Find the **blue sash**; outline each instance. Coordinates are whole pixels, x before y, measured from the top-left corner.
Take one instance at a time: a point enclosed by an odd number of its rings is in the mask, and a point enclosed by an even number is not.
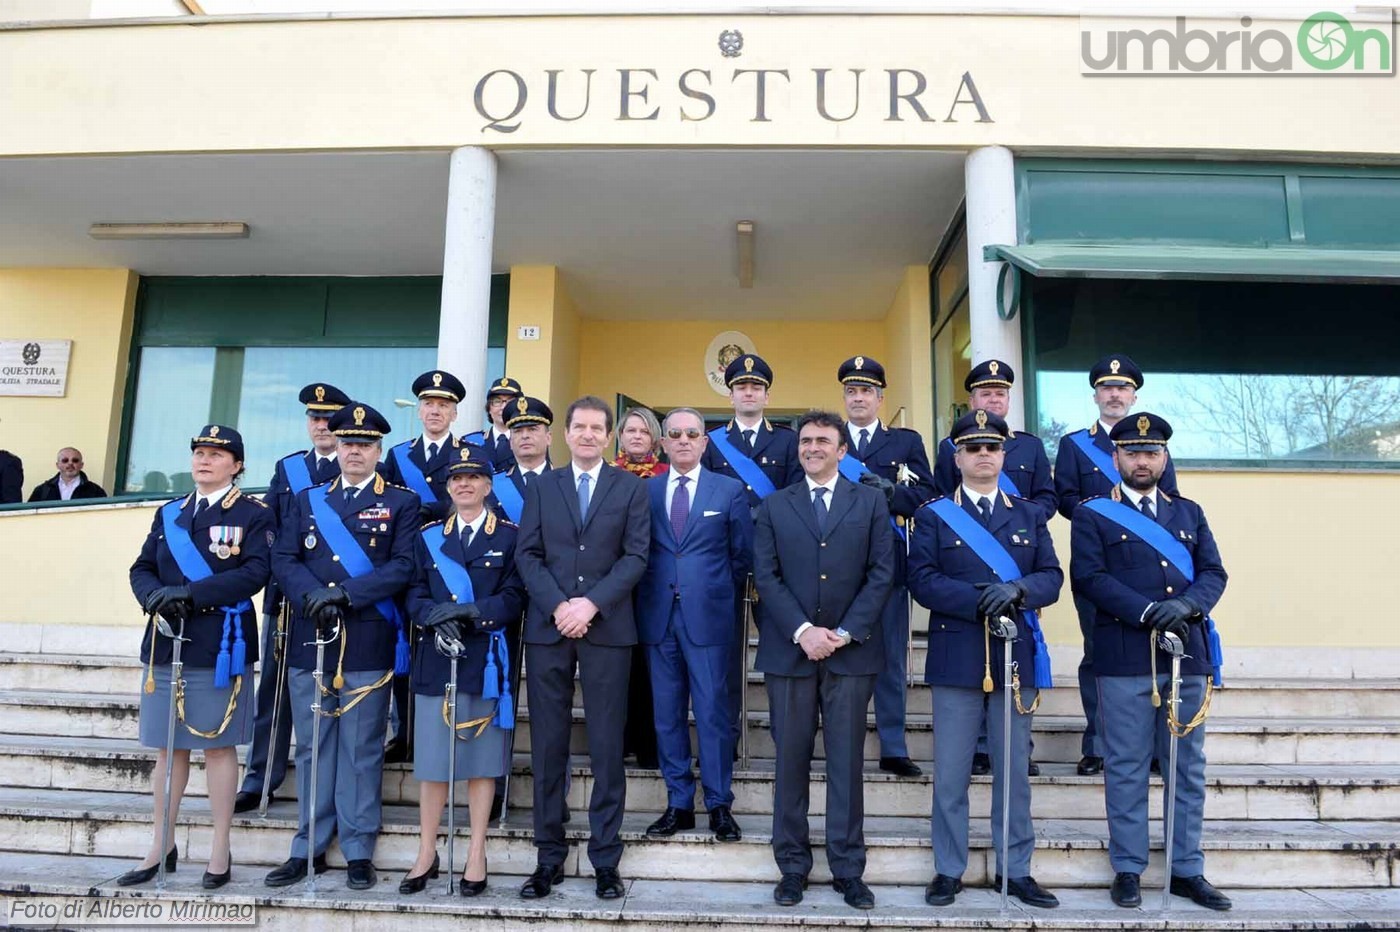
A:
[[[757,463],[739,450],[728,440],[726,427],[718,427],[707,433],[712,443],[738,475],[761,500],[776,491],[774,485]]]
[[[1013,581],[1021,578],[1023,574],[1011,555],[989,530],[949,497],[934,500],[926,506],[968,544],[973,553],[1004,581]],[[1021,613],[1023,622],[1033,636],[1035,657],[1035,685],[1037,689],[1053,687],[1050,659],[1037,614],[1024,608]]]
[[[504,471],[493,476],[492,490],[500,504],[512,522],[520,524],[524,504],[523,497],[514,483]]]
[[[861,476],[872,472],[864,463],[848,452],[846,456],[838,461],[838,469],[842,476],[852,482],[859,484]],[[905,538],[905,529],[899,525],[896,515],[890,514],[890,524],[901,538]]]
[[[1001,491],[1007,494],[1019,497],[1023,497],[1009,475],[1002,471],[998,475],[998,486]],[[944,440],[951,450],[956,451],[956,445],[950,437]]]
[[[1068,438],[1100,471],[1111,483],[1116,485],[1121,482],[1121,477],[1110,455],[1095,445],[1085,429],[1069,434]]]
[[[486,447],[486,435],[485,431],[476,431],[461,437],[463,443],[479,447]]]
[[[298,453],[285,457],[282,462],[289,487],[293,495],[310,488],[313,484],[305,459],[305,454]]]
[[[423,472],[411,459],[408,453],[413,441],[406,441],[393,447],[391,453],[397,466],[400,475],[408,487],[419,495],[421,501],[425,504],[436,504],[438,500]]]
[[[1104,497],[1087,500],[1082,505],[1138,536],[1167,560],[1191,583],[1195,578],[1194,563],[1189,551],[1161,525],[1125,503]],[[1208,614],[1206,620],[1209,660],[1212,670],[1212,681],[1215,686],[1222,686],[1223,649],[1214,621]]]
[[[163,505],[160,510],[165,537],[170,552],[181,572],[192,583],[212,577],[213,572],[199,552],[188,531],[175,522],[184,502],[181,498]],[[245,599],[235,605],[218,607],[225,613],[220,647],[216,660],[213,685],[222,689],[229,685],[231,670],[236,668],[241,674],[246,663],[246,646],[244,641],[240,615],[253,609],[251,600]],[[230,652],[230,636],[234,639]],[[152,654],[155,648],[153,635]]]
[[[327,500],[328,486],[319,486],[306,490],[314,518],[331,553],[340,557],[340,564],[351,578],[369,575],[374,569],[373,563]],[[384,599],[375,603],[376,608],[386,620],[392,621],[396,630],[395,675],[403,675],[409,671],[409,652],[402,615],[393,599]]]
[[[483,699],[498,699],[493,724],[500,728],[509,729],[513,727],[513,703],[508,675],[503,675],[510,667],[507,638],[503,630],[489,631],[490,640],[483,670]],[[476,601],[472,582],[467,569],[446,555],[443,548],[444,532],[435,524],[422,531],[421,536],[434,561],[434,567],[451,593],[456,596],[457,604],[470,604]]]

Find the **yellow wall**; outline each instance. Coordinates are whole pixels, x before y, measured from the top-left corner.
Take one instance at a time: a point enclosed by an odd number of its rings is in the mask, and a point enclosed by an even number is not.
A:
[[[0,397],[0,445],[23,458],[25,469],[25,495],[55,473],[55,453],[63,446],[76,446],[82,451],[88,476],[112,491],[138,276],[127,270],[13,269],[0,271],[0,339],[69,339],[73,341],[66,395],[58,398]]]
[[[554,430],[555,461],[559,461],[562,444],[563,419],[567,407],[577,396],[579,358],[577,345],[578,313],[566,290],[558,269],[553,266],[514,266],[511,270],[506,364],[507,374],[519,381],[529,395],[543,399],[556,415]],[[518,336],[520,326],[534,326],[540,329],[539,340],[521,340]]]
[[[930,350],[930,306],[927,268],[920,266],[910,266],[906,270],[885,318],[886,355],[881,357],[890,386],[886,393],[883,416],[893,419],[901,406],[906,408],[904,421],[895,420],[896,424],[918,430],[930,448],[936,440],[932,435],[932,398],[928,388],[932,383],[932,360]]]

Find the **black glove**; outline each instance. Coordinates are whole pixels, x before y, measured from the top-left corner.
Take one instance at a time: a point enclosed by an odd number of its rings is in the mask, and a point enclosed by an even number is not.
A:
[[[892,504],[895,494],[896,484],[872,472],[867,472],[861,476],[859,481],[863,485],[877,489],[885,495],[887,503]]]
[[[449,622],[456,620],[461,606],[451,602],[436,604],[418,622],[422,627],[431,629],[440,627]]]
[[[1183,598],[1179,597],[1156,602],[1149,606],[1144,616],[1144,622],[1159,631],[1164,630],[1167,623],[1179,622],[1184,630],[1191,618],[1200,613],[1195,605]]]
[[[159,614],[168,621],[179,622],[188,620],[193,615],[193,602],[188,586],[161,586],[147,597],[145,608],[146,612]]]
[[[979,584],[978,588],[982,590],[976,609],[979,617],[990,617],[995,618],[1005,614],[1025,598],[1025,588],[1016,581],[990,584]]]
[[[1154,632],[1159,635],[1165,633],[1174,634],[1185,646],[1188,636],[1189,626],[1187,621],[1173,618],[1160,620],[1154,626]]]
[[[328,641],[335,631],[337,624],[343,617],[338,606],[326,605],[321,607],[311,616],[316,626],[317,639],[321,641]]]
[[[304,597],[303,606],[303,615],[317,619],[324,609],[331,607],[350,608],[350,599],[348,594],[343,588],[326,586],[310,590]]]
[[[435,634],[456,642],[460,644],[464,639],[464,632],[462,624],[458,621],[449,619],[442,622],[434,627]]]

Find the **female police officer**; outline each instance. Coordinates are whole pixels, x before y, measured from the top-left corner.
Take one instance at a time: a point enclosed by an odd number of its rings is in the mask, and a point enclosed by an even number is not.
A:
[[[234,483],[243,472],[244,448],[239,432],[224,425],[207,425],[191,441],[194,493],[161,506],[129,577],[133,593],[152,620],[141,646],[146,672],[140,710],[141,745],[159,749],[152,779],[155,832],[143,865],[117,878],[120,885],[142,884],[155,877],[162,857],[167,871],[175,870],[178,851],[160,851],[161,839],[171,836],[189,773],[191,749],[203,749],[214,832],[203,886],[211,890],[229,882],[231,859],[228,841],[239,772],[235,746],[251,741],[255,707],[251,687],[252,665],[257,659],[259,641],[251,598],[268,582],[273,526],[270,510],[259,501],[245,497]],[[172,640],[157,631],[156,616],[161,616],[176,635],[183,633],[181,680],[171,697]],[[164,798],[167,738],[171,701],[179,724],[174,733],[174,761],[168,808]],[[169,833],[158,822],[167,812]]]
[[[437,831],[449,795],[449,755],[455,755],[452,779],[467,779],[471,828],[469,849],[459,890],[463,896],[477,896],[487,888],[486,833],[497,779],[508,765],[508,740],[513,721],[505,624],[519,619],[524,603],[524,585],[515,567],[516,526],[483,506],[492,489],[492,465],[482,449],[463,445],[447,470],[447,489],[453,508],[446,520],[426,524],[415,543],[416,571],[407,598],[408,615],[429,631],[418,642],[412,666],[412,687],[415,694],[415,776],[420,782],[420,849],[414,865],[398,889],[405,894],[417,893],[438,874]],[[449,714],[446,696],[453,661],[439,649],[459,650],[455,720]]]

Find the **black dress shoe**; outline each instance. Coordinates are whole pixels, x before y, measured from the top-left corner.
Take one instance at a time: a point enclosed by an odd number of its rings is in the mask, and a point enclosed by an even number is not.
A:
[[[483,876],[480,880],[469,880],[464,877],[459,879],[458,890],[459,894],[464,897],[477,897],[487,889],[487,876]],[[486,870],[489,872],[489,863]]]
[[[1140,878],[1138,874],[1129,872],[1118,872],[1115,876],[1110,892],[1111,899],[1118,906],[1131,908],[1140,906],[1142,902],[1140,891]]]
[[[1232,907],[1232,903],[1228,897],[1221,893],[1201,875],[1183,878],[1173,875],[1170,881],[1170,894],[1177,896],[1188,897],[1197,904],[1210,909],[1220,911],[1229,911]]]
[[[617,868],[607,867],[598,867],[596,871],[595,893],[598,898],[607,900],[622,898],[625,894],[626,890]]]
[[[941,874],[937,874],[925,888],[925,901],[928,905],[937,906],[947,906],[953,903],[956,895],[964,888],[960,879]]]
[[[1009,896],[1015,897],[1028,905],[1041,908],[1056,908],[1059,904],[1057,897],[1039,885],[1032,876],[1028,876],[1017,878],[1009,878],[1007,885]],[[994,878],[993,890],[1000,891],[1002,879],[999,875]]]
[[[922,776],[923,770],[908,757],[903,757],[880,757],[879,762],[879,769],[893,774],[900,777],[913,778]]]
[[[1102,773],[1104,765],[1104,761],[1101,756],[1089,755],[1085,755],[1079,760],[1076,770],[1079,776],[1094,776]]]
[[[794,906],[803,901],[803,891],[807,888],[808,882],[806,877],[797,873],[783,873],[781,879],[775,887],[773,895],[775,902],[781,906]]]
[[[875,899],[873,893],[860,877],[845,879],[835,879],[832,883],[833,889],[842,895],[847,905],[859,909],[873,909],[875,905]]]
[[[671,807],[667,807],[662,816],[646,828],[646,835],[650,837],[671,837],[679,831],[694,829],[695,825],[694,811]]]
[[[220,888],[230,882],[231,874],[232,859],[230,853],[229,862],[224,872],[217,874],[212,873],[207,870],[203,873],[201,884],[204,889],[211,890]]]
[[[155,878],[159,870],[159,863],[147,867],[130,870],[119,876],[115,882],[120,886],[132,886],[146,883]],[[175,873],[178,862],[178,847],[172,847],[165,859],[165,868],[167,873]]]
[[[261,800],[261,792],[241,791],[235,796],[234,813],[243,813],[259,808]],[[275,794],[269,793],[269,805],[275,801]]]
[[[1033,760],[1028,762],[1028,775],[1034,777],[1040,776],[1041,771],[1038,763]]]
[[[562,822],[566,824],[571,823],[571,809],[566,802],[563,811]]]
[[[504,797],[499,795],[494,797],[492,803],[488,821],[494,822],[500,820],[504,807]]]
[[[370,859],[356,859],[347,861],[347,870],[348,876],[347,885],[349,889],[360,890],[371,889],[377,882],[377,873]]]
[[[990,773],[992,768],[989,754],[979,752],[974,754],[971,773],[974,775],[986,775]]]
[[[552,886],[563,882],[565,876],[562,865],[547,866],[539,865],[521,887],[520,896],[527,899],[542,898],[550,894]]]
[[[425,889],[428,881],[438,879],[440,871],[440,861],[439,857],[435,851],[434,861],[428,870],[416,876],[405,876],[398,888],[398,893],[406,895],[415,894]]]
[[[289,859],[265,876],[265,885],[271,887],[282,887],[296,883],[304,879],[307,871],[307,859],[303,857]],[[319,875],[326,872],[327,866],[324,854],[315,858],[315,873]]]
[[[723,842],[736,842],[742,839],[742,833],[735,819],[729,806],[717,806],[709,811],[709,825],[717,840]]]

